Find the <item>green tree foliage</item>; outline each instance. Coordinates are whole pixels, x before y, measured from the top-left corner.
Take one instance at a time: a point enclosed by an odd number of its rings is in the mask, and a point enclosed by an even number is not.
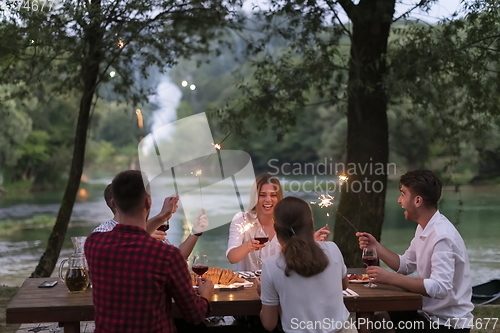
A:
[[[198,58],[199,66],[196,65],[196,61],[182,61],[170,73],[174,82],[178,83],[183,94],[181,102],[177,109],[177,118],[186,117],[195,113],[195,109],[207,111],[214,133],[215,140],[223,140],[229,132],[231,134],[224,143],[224,149],[244,150],[252,156],[252,162],[257,172],[269,171],[268,163],[272,159],[278,159],[273,164],[290,163],[306,163],[317,162],[319,158],[318,151],[322,147],[321,134],[325,129],[323,125],[324,121],[317,109],[309,108],[299,116],[292,130],[282,136],[280,140],[276,142],[276,134],[271,123],[256,123],[249,121],[245,121],[243,134],[240,130],[223,129],[219,119],[216,114],[216,109],[223,107],[229,99],[239,95],[239,91],[233,86],[234,79],[233,74],[237,71],[239,76],[251,78],[250,62],[245,59],[234,59],[242,56],[240,52],[235,54],[235,49],[239,49],[238,41],[229,48],[219,48],[220,54]],[[183,80],[196,84],[195,93],[180,85]]]
[[[151,93],[147,89],[138,85],[140,76],[147,77],[149,67],[163,68],[174,64],[179,56],[189,57],[192,53],[203,53],[209,50],[209,40],[220,36],[222,30],[235,16],[232,10],[238,1],[211,0],[167,1],[120,0],[116,1],[92,0],[88,1],[63,1],[48,12],[41,10],[37,12],[13,9],[2,21],[3,31],[15,31],[20,40],[18,50],[12,52],[14,60],[29,59],[29,62],[16,62],[16,66],[4,66],[2,73],[10,79],[27,82],[31,93],[36,90],[39,94],[62,93],[75,90],[79,95],[79,109],[74,138],[73,153],[67,185],[56,221],[45,252],[32,276],[49,276],[54,269],[65,236],[82,175],[85,151],[92,106],[96,99],[99,85],[110,80],[109,72],[112,68],[117,73],[112,81],[113,91],[124,100],[137,104]],[[32,78],[50,84],[51,92],[33,82]]]
[[[396,31],[400,38],[394,39],[391,47],[392,71],[387,83],[395,96],[403,96],[412,100],[412,111],[414,118],[432,125],[432,138],[444,142],[448,154],[461,155],[461,142],[474,140],[478,145],[477,149],[481,151],[489,135],[498,129],[500,111],[499,107],[500,31],[500,1],[496,0],[468,2],[463,17],[449,19],[432,26],[419,24],[409,25]],[[499,151],[490,147],[489,152]],[[485,155],[479,154],[482,160]],[[488,159],[494,164],[494,159]]]
[[[32,126],[32,121],[28,114],[19,107],[15,100],[6,98],[10,93],[8,91],[0,96],[0,117],[2,120],[2,126],[0,126],[0,171],[6,167],[11,167],[15,165],[19,157],[19,151],[15,149],[17,145],[21,144],[27,137]],[[8,90],[13,88],[6,86],[2,88]]]
[[[18,104],[17,108],[25,111],[33,123],[32,128],[33,132],[29,133],[27,139],[16,147],[19,157],[16,164],[5,168],[5,181],[11,183],[23,180],[29,180],[33,183],[32,190],[43,190],[49,188],[56,188],[60,186],[64,175],[68,170],[68,161],[71,157],[72,141],[74,134],[73,130],[76,119],[76,96],[66,95],[61,96],[33,98],[23,103],[17,97]]]
[[[255,15],[265,36],[249,42],[249,50],[261,56],[253,63],[255,83],[242,82],[239,87],[245,97],[223,113],[226,123],[239,130],[243,129],[242,119],[253,119],[262,129],[265,123],[271,123],[279,138],[295,123],[297,116],[311,101],[309,96],[318,96],[327,105],[345,104],[343,111],[347,117],[347,145],[345,164],[365,166],[372,164],[386,166],[388,162],[388,127],[387,112],[388,98],[384,80],[388,72],[386,59],[388,38],[395,8],[395,0],[361,0],[356,4],[350,0],[306,2],[274,0],[270,2],[270,8],[257,11]],[[383,184],[381,191],[345,191],[349,188],[344,186],[338,210],[360,229],[370,232],[379,239],[384,215],[385,189],[387,174],[368,174],[357,171],[350,175],[350,182],[379,182]],[[346,223],[335,223],[334,240],[339,244],[348,265],[360,265],[359,249],[348,235],[352,231]],[[266,47],[271,39],[278,39],[283,45],[278,52],[271,53]],[[350,41],[350,54],[346,55],[340,45],[348,37]],[[347,27],[338,19],[342,11],[353,23]],[[429,1],[421,1],[424,6]]]
[[[222,110],[223,121],[239,131],[245,130],[244,119],[250,119],[263,128],[270,123],[279,137],[291,129],[299,115],[312,103],[311,96],[318,96],[322,102],[347,114],[345,165],[387,165],[389,158],[389,144],[411,168],[425,165],[431,155],[434,146],[445,145],[447,154],[458,156],[461,149],[460,136],[465,132],[483,133],[496,111],[498,103],[498,69],[497,24],[498,0],[478,1],[470,7],[465,20],[453,19],[434,26],[415,24],[411,27],[393,26],[393,22],[408,15],[394,17],[396,0],[363,0],[356,2],[348,0],[303,2],[273,0],[268,9],[257,10],[255,17],[260,24],[263,37],[255,40],[248,38],[248,49],[258,56],[252,65],[255,73],[252,79],[240,83],[238,87],[244,97]],[[370,232],[379,238],[384,217],[385,190],[387,183],[387,175],[364,174],[358,171],[350,175],[350,182],[382,182],[383,190],[377,193],[368,189],[347,192],[348,186],[343,188],[333,239],[339,244],[348,265],[360,265],[359,250],[349,235],[352,231],[347,224],[338,222],[344,215],[360,229]],[[439,1],[419,1],[412,8],[426,8]],[[340,45],[348,38],[351,52],[346,56]],[[278,40],[282,46],[276,49],[268,48],[268,42]],[[338,17],[342,12],[351,22],[345,25]],[[325,138],[338,139],[335,135],[327,134]],[[396,34],[389,39],[392,26]],[[334,143],[331,151],[338,150]],[[395,137],[389,142],[389,134]]]

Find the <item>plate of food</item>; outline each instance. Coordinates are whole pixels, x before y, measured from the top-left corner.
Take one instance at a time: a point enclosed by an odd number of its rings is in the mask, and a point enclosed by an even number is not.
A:
[[[250,287],[254,284],[240,277],[239,274],[229,269],[225,269],[214,267],[209,267],[206,273],[201,276],[210,280],[214,283],[214,289],[230,289],[239,290],[239,287]],[[192,284],[196,289],[196,280],[197,276],[191,271],[191,280]]]
[[[348,274],[348,279],[350,283],[368,283],[370,280],[368,274]]]

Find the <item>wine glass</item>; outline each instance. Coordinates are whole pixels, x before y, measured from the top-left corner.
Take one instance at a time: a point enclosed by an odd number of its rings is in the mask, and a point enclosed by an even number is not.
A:
[[[205,273],[208,271],[208,260],[207,255],[203,254],[199,254],[201,255],[195,255],[193,258],[192,265],[191,267],[192,271],[200,277]]]
[[[157,230],[166,232],[167,231],[168,231],[170,226],[169,225],[169,220],[166,221],[166,222],[158,227]],[[163,241],[165,243],[171,245],[171,244],[166,237],[165,237]]]
[[[260,224],[256,231],[253,239],[259,241],[259,244],[264,244],[269,241],[269,237]],[[262,265],[261,254],[261,249],[259,249],[257,254],[258,258],[256,264],[260,266]]]
[[[368,267],[369,266],[376,266],[378,263],[378,258],[377,253],[375,248],[370,247],[366,247],[364,248],[363,249],[362,256],[362,260],[364,264]],[[371,282],[371,279],[368,284],[364,286],[367,287],[376,287],[377,285]]]
[[[164,231],[165,233],[168,229],[169,231],[169,220],[167,220],[166,223],[163,224],[158,227],[157,230]]]

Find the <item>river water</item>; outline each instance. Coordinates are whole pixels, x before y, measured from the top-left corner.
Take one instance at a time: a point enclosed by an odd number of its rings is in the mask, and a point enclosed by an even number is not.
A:
[[[500,186],[467,187],[462,187],[458,194],[451,189],[444,189],[440,210],[453,222],[457,221],[458,201],[462,199],[463,203],[457,228],[462,235],[468,250],[472,271],[473,284],[476,284],[494,278],[500,278],[500,248],[498,244],[500,239],[499,221],[500,217]],[[0,285],[19,286],[33,272],[44,249],[52,228],[31,228],[23,227],[24,221],[38,215],[56,218],[62,193],[44,193],[16,199],[0,198],[0,224],[8,220],[15,220],[21,227],[13,231],[0,228]],[[86,185],[87,197],[80,197],[75,205],[64,247],[61,253],[60,260],[68,257],[72,251],[70,237],[88,235],[96,226],[113,216],[102,198],[102,191],[110,179],[100,179]],[[399,194],[396,185],[388,185],[392,187],[387,194],[386,214],[382,236],[382,243],[395,252],[401,253],[406,249],[417,225],[413,222],[404,220],[403,211],[396,201]],[[207,231],[201,238],[192,253],[207,253],[211,265],[226,268],[236,268],[225,259],[229,224]],[[187,228],[180,208],[170,222],[169,239],[174,245],[178,245],[185,237]],[[333,219],[325,216],[330,208],[321,209],[313,205],[317,228],[328,222],[333,231]],[[215,206],[224,199],[224,194],[219,193],[211,200],[208,194],[203,195],[204,204]],[[161,209],[162,198],[153,198],[152,216]],[[300,196],[309,201],[316,199],[314,194],[303,192],[292,194]],[[353,235],[353,243],[358,240]]]

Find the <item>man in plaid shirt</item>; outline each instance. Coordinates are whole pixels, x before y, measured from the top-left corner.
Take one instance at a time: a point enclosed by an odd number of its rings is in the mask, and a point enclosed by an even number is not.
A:
[[[193,227],[189,236],[178,247],[181,253],[186,260],[188,258],[202,233],[208,229],[209,224],[208,219],[203,210],[193,223]],[[157,230],[158,227],[170,218],[169,202],[170,198],[165,198],[163,206],[159,214],[149,219],[146,224],[146,229],[151,235],[153,237],[160,241],[170,244],[166,238],[166,232],[164,231]],[[92,231],[95,232],[108,232],[114,229],[114,228],[118,223],[119,218],[116,210],[112,203],[112,194],[111,183],[105,189],[104,194],[105,202],[114,215],[112,219],[102,223]]]
[[[93,298],[95,310],[95,333],[135,333],[176,332],[172,309],[172,297],[186,321],[195,324],[201,323],[211,310],[209,300],[213,294],[213,282],[200,278],[199,295],[193,290],[189,273],[185,260],[176,247],[155,240],[145,229],[151,205],[151,196],[146,192],[140,171],[126,171],[117,175],[112,183],[114,205],[120,215],[120,223],[111,232],[93,233],[85,241],[85,251],[93,286]],[[178,197],[169,197],[171,215],[176,209]]]

